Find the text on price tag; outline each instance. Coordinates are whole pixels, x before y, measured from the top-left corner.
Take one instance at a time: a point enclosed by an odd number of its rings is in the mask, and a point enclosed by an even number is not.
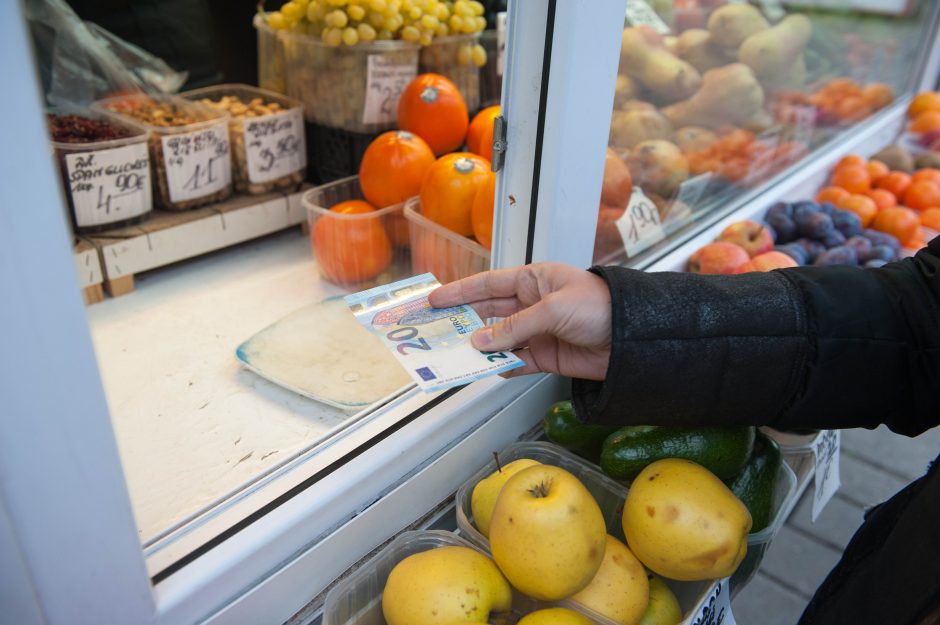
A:
[[[143,142],[112,149],[66,155],[67,184],[70,192],[77,227],[86,227],[104,224],[145,214],[152,209],[152,197],[147,143]]]
[[[731,609],[730,600],[729,577],[716,581],[716,586],[701,604],[697,613],[689,620],[690,625],[736,625]]]
[[[497,75],[502,76],[504,72],[504,62],[506,43],[506,32],[507,16],[506,12],[499,12],[496,17],[497,33],[497,63],[496,67]]]
[[[624,248],[628,257],[632,257],[665,238],[665,232],[661,223],[658,208],[643,192],[641,188],[635,187],[625,212],[615,223],[624,243]]]
[[[368,67],[365,100],[362,120],[364,124],[385,124],[396,121],[399,99],[405,87],[417,76],[417,67],[416,63],[399,64],[383,55],[369,55],[367,62]]]
[[[231,183],[231,169],[230,150],[227,121],[223,121],[201,130],[186,133],[166,135],[161,138],[170,198],[173,203],[202,197],[226,188]]]
[[[306,167],[306,154],[304,128],[304,123],[301,109],[296,109],[257,118],[249,118],[244,120],[244,141],[250,183],[262,183],[288,175]]]
[[[814,454],[816,459],[814,484],[815,488],[812,509],[812,521],[815,522],[821,512],[840,486],[840,465],[839,460],[840,454],[841,430],[825,430],[818,436],[813,448]]]
[[[667,35],[671,32],[669,27],[649,5],[643,0],[627,0],[626,11],[625,17],[627,22],[634,27],[643,25],[651,27],[660,34]]]

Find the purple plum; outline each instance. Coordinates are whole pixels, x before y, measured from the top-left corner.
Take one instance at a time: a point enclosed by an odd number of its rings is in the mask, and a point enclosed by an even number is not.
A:
[[[900,243],[898,239],[892,235],[873,229],[864,229],[861,235],[872,241],[874,246],[887,245],[893,248],[896,252],[900,252]]]
[[[833,216],[834,212],[837,210],[834,204],[830,202],[823,202],[819,204],[820,212]]]
[[[794,242],[793,242],[782,245],[775,246],[775,250],[789,256],[800,265],[804,265],[808,264],[808,253],[802,246]]]
[[[887,262],[893,261],[897,256],[896,251],[889,246],[885,245],[872,245],[868,251],[868,252],[860,256],[860,260],[864,261],[877,260],[881,260]]]
[[[884,266],[888,262],[881,259],[872,259],[864,262],[864,267],[869,268],[878,268]]]
[[[788,243],[794,240],[797,234],[797,227],[794,221],[789,217],[784,214],[777,213],[775,214],[768,214],[765,220],[768,226],[772,228],[777,235],[775,241],[778,243]]]
[[[765,215],[765,220],[773,215],[783,215],[787,217],[792,217],[793,211],[793,205],[786,202],[780,201],[769,207]]]
[[[847,237],[851,237],[862,234],[862,223],[860,217],[853,212],[837,209],[832,216],[832,219],[836,229]]]
[[[837,230],[834,230],[820,241],[829,249],[844,245],[847,239],[842,233]]]
[[[857,255],[860,260],[864,260],[872,248],[872,244],[870,240],[859,235],[856,235],[848,238],[844,245],[855,249]]]
[[[836,232],[833,222],[831,217],[823,213],[816,212],[802,218],[798,212],[800,207],[798,205],[795,209],[795,220],[798,227],[798,232],[801,236],[818,240],[823,241],[830,235]]]
[[[828,250],[815,259],[813,264],[818,266],[835,265],[858,265],[858,259],[855,250],[846,246],[837,246]]]
[[[800,238],[793,242],[799,245],[806,251],[808,263],[812,263],[819,255],[826,251],[826,247],[822,243],[806,238]]]

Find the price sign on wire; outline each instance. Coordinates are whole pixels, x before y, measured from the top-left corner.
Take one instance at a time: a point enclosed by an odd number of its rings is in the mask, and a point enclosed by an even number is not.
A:
[[[506,32],[507,16],[506,12],[498,12],[496,18],[497,44],[497,61],[496,70],[498,75],[502,76],[504,72],[504,62],[506,43]]]
[[[815,488],[812,509],[812,521],[815,522],[821,512],[840,486],[840,468],[839,464],[841,435],[841,430],[823,430],[812,447],[816,459],[815,470]]]
[[[696,206],[711,180],[712,176],[712,172],[706,172],[692,178],[688,179],[680,185],[676,200],[686,206],[689,210],[694,212]]]
[[[67,180],[77,226],[82,227],[96,226],[145,214],[152,209],[152,200],[148,149],[146,141],[112,149],[65,155]]]
[[[400,64],[384,55],[369,55],[367,62],[367,80],[362,120],[364,124],[386,124],[396,121],[399,98],[404,89],[417,76],[417,63]]]
[[[731,609],[730,600],[729,577],[717,581],[715,587],[706,599],[702,601],[698,610],[688,622],[692,625],[736,625]]]
[[[163,153],[170,198],[173,203],[202,197],[216,192],[228,186],[231,181],[231,167],[228,123],[223,120],[218,123],[197,131],[161,136]]]
[[[648,26],[663,35],[668,35],[671,31],[669,27],[651,7],[643,0],[627,0],[625,17],[628,24],[635,27],[643,25]]]
[[[628,257],[632,257],[665,238],[665,232],[660,219],[658,208],[643,192],[639,187],[635,187],[625,212],[615,223],[623,240],[625,251]]]
[[[262,183],[282,177],[306,167],[306,154],[303,118],[301,108],[256,118],[249,118],[244,120],[244,140],[249,178],[251,183]]]

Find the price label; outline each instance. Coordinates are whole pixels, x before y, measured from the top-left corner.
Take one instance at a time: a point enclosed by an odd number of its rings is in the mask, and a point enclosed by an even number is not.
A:
[[[504,72],[504,60],[506,44],[506,32],[507,16],[506,12],[498,12],[496,18],[497,42],[497,63],[496,68],[498,76],[502,76]]]
[[[660,219],[658,208],[643,192],[641,188],[635,187],[625,212],[615,223],[624,243],[624,249],[628,257],[632,257],[665,238],[665,232]]]
[[[399,98],[405,88],[417,75],[417,63],[400,64],[383,55],[368,55],[367,83],[363,116],[363,124],[386,124],[395,122],[397,114]]]
[[[152,207],[152,196],[150,178],[150,168],[147,143],[143,142],[117,148],[92,152],[69,154],[65,155],[67,183],[70,193],[77,227],[96,226],[138,216],[150,211]]]
[[[706,599],[702,602],[698,611],[689,621],[690,625],[736,625],[732,612],[730,602],[729,577],[717,581],[715,587]]]
[[[163,155],[170,197],[171,202],[178,202],[206,196],[227,187],[231,181],[231,170],[230,149],[227,122],[223,121],[198,131],[161,136]]]
[[[815,469],[815,488],[812,509],[812,521],[815,522],[821,512],[840,486],[840,470],[839,463],[841,436],[841,430],[824,430],[817,438],[813,448],[816,460]]]
[[[297,109],[256,118],[246,118],[244,122],[244,139],[250,183],[261,183],[276,179],[307,167],[303,117],[301,110]]]
[[[663,35],[668,35],[671,31],[669,27],[651,7],[643,0],[627,0],[625,17],[627,22],[633,27],[644,25],[651,27],[657,32]]]
[[[695,177],[688,179],[680,185],[676,200],[682,203],[691,210],[694,210],[699,200],[705,191],[712,178],[712,172],[706,172]]]

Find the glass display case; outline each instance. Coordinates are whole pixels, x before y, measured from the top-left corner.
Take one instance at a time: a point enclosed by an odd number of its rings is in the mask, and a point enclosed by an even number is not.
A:
[[[358,357],[343,352],[343,341],[315,340],[346,332],[329,309],[329,301],[352,290],[324,278],[311,254],[311,239],[290,230],[143,276],[135,293],[81,309],[67,243],[69,234],[44,134],[22,17],[15,4],[0,13],[10,57],[25,60],[8,81],[28,123],[10,129],[23,154],[3,157],[11,175],[8,201],[38,208],[15,213],[0,242],[36,263],[4,264],[4,285],[22,304],[5,309],[3,320],[18,331],[12,346],[29,357],[10,370],[12,404],[19,419],[4,420],[0,456],[15,488],[5,491],[0,536],[32,562],[33,589],[55,622],[76,609],[105,623],[118,604],[122,623],[308,623],[316,619],[327,591],[344,573],[404,529],[448,525],[457,489],[498,450],[536,431],[545,407],[568,393],[568,381],[554,376],[486,380],[448,391],[426,395],[406,380],[366,399],[337,395],[329,385],[311,393],[332,394],[322,402],[277,383],[278,374],[253,369],[240,347],[302,312],[310,329],[311,375],[326,374]],[[936,84],[940,62],[940,4],[928,2],[821,3],[609,0],[522,2],[509,2],[504,33],[483,35],[507,46],[496,73],[502,77],[505,159],[497,177],[492,251],[467,238],[459,242],[472,253],[471,271],[553,260],[580,265],[616,263],[648,270],[684,270],[690,252],[735,220],[761,215],[774,200],[813,198],[832,164],[848,152],[870,155],[898,136],[911,95]],[[303,212],[302,193],[270,197],[268,211]],[[478,82],[480,105],[493,104],[493,67]],[[220,209],[218,218],[224,229],[245,227]],[[271,55],[272,34],[255,20]],[[143,245],[160,245],[159,234],[145,233]],[[46,541],[48,535],[83,537],[79,540]],[[289,324],[281,339],[294,344]]]

